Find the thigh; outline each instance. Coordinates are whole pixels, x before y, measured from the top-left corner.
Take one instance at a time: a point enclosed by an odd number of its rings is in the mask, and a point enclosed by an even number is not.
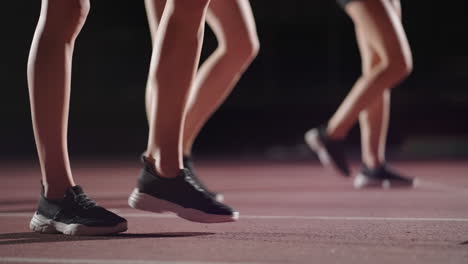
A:
[[[166,0],[145,0],[145,7],[147,15],[147,17],[150,29],[153,38],[155,36],[159,22],[160,21],[166,4]]]
[[[39,23],[43,23],[45,25],[43,34],[46,36],[52,36],[56,37],[59,36],[64,38],[68,41],[75,38],[78,33],[81,29],[85,22],[90,8],[90,4],[89,0],[70,0],[66,1],[60,0],[43,0],[42,2],[41,17]]]
[[[230,40],[239,40],[239,38],[256,41],[258,41],[255,22],[252,10],[248,0],[212,0],[209,6],[207,17],[207,22],[218,37],[230,42]]]
[[[346,11],[352,19],[356,27],[356,31],[365,36],[366,43],[378,54],[381,59],[401,59],[406,61],[411,59],[411,53],[408,41],[400,19],[399,15],[388,0],[361,0],[359,1],[353,1],[346,6]]]

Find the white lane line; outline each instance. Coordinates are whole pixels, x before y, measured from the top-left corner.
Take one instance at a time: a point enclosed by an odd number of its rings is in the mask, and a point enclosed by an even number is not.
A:
[[[366,217],[354,216],[350,217],[346,216],[290,216],[241,216],[241,218],[262,219],[279,219],[302,220],[339,220],[362,221],[437,221],[460,222],[468,222],[468,218],[421,218],[411,217],[407,218],[403,217]]]
[[[0,257],[0,263],[53,263],[76,264],[256,264],[252,262],[223,262],[189,261],[168,261],[146,260],[120,260],[98,259],[62,259],[42,258],[38,258]]]
[[[460,194],[468,194],[468,188],[463,186],[458,186],[432,181],[423,180],[416,178],[415,185],[416,188],[425,189],[423,190],[442,191],[450,191],[453,195],[453,193]]]
[[[239,219],[270,220],[335,220],[340,221],[341,220],[349,221],[404,221],[419,222],[417,221],[426,222],[468,222],[468,218],[435,218],[413,217],[377,217],[355,216],[278,216],[256,215],[241,215]],[[169,214],[161,214],[139,213],[119,213],[120,216],[130,218],[179,218],[175,215]],[[0,213],[0,217],[32,217],[33,213]],[[118,212],[119,210],[115,208],[114,212]]]
[[[460,222],[468,222],[468,218],[415,218],[393,217],[371,217],[349,216],[270,216],[248,215],[241,215],[239,219],[278,220],[340,220],[363,221],[437,221]],[[164,215],[141,213],[130,213],[128,214],[121,214],[125,217],[160,218],[178,218],[174,215]]]

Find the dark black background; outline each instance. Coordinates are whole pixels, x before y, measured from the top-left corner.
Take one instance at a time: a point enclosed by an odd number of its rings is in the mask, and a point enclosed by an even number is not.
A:
[[[261,47],[259,55],[226,102],[205,127],[197,142],[195,151],[201,155],[232,155],[257,156],[261,155],[298,157],[305,154],[302,139],[304,131],[327,120],[348,91],[360,72],[360,64],[351,21],[332,0],[297,0],[293,1],[253,0],[252,5],[256,18]],[[138,155],[146,146],[147,129],[144,108],[144,92],[151,48],[143,1],[94,0],[88,20],[77,41],[74,58],[69,143],[72,155]],[[404,150],[406,146],[428,145],[428,149],[438,146],[433,141],[452,146],[444,155],[461,155],[467,142],[468,82],[467,8],[462,1],[403,1],[403,20],[414,54],[414,72],[409,79],[394,90],[392,98],[392,114],[389,144]],[[36,157],[32,132],[26,78],[26,67],[29,48],[39,13],[40,0],[2,2],[0,57],[0,157]],[[208,29],[203,53],[205,57],[217,44],[212,34]],[[351,145],[357,146],[359,141],[357,127],[348,138]],[[410,153],[422,153],[406,149]]]

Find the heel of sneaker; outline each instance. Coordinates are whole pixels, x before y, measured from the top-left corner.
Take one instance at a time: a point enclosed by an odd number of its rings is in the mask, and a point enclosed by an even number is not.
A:
[[[50,219],[45,218],[45,217],[40,215],[36,212],[32,218],[29,226],[30,230],[34,232],[45,233],[59,233]]]
[[[387,187],[385,183],[385,181],[371,179],[365,175],[361,173],[360,173],[354,178],[353,185],[355,189],[360,189],[374,187],[380,187],[385,188]]]
[[[318,129],[314,129],[307,131],[304,136],[305,141],[311,150],[315,152],[319,159],[319,160],[323,166],[330,166],[331,164],[331,159],[326,150],[326,149],[320,140],[319,136],[319,132]]]

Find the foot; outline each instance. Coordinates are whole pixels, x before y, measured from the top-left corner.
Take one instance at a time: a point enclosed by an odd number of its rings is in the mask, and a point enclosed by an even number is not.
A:
[[[358,189],[365,188],[375,187],[382,188],[409,188],[414,187],[415,179],[411,178],[400,175],[390,169],[386,165],[382,165],[379,167],[374,169],[370,169],[364,166],[359,174],[355,177],[354,182],[354,187]]]
[[[128,200],[129,204],[132,208],[158,213],[171,212],[176,214],[180,217],[193,222],[210,223],[219,223],[237,221],[240,214],[228,206],[217,201],[194,181],[190,172],[188,169],[181,169],[176,178],[165,178],[158,175],[153,165],[144,158],[143,159],[144,167],[138,180],[138,186],[134,190]]]
[[[224,197],[222,194],[214,192],[208,189],[204,183],[199,179],[195,172],[193,165],[193,159],[189,156],[184,156],[183,159],[183,163],[185,168],[189,170],[192,176],[192,178],[198,186],[199,185],[203,190],[204,188],[205,192],[219,202],[223,202],[224,201]]]
[[[305,140],[308,146],[318,155],[319,159],[323,166],[330,167],[337,171],[344,176],[349,176],[350,172],[349,165],[346,159],[343,145],[342,141],[337,140],[333,140],[328,137],[326,133],[325,127],[310,129],[305,135]]]
[[[62,233],[66,235],[103,235],[123,232],[127,230],[127,220],[107,210],[99,205],[85,194],[80,186],[75,186],[67,189],[62,199],[47,199],[44,195],[44,190],[42,190],[37,211],[35,213],[30,223],[30,229],[35,232],[48,233]]]

